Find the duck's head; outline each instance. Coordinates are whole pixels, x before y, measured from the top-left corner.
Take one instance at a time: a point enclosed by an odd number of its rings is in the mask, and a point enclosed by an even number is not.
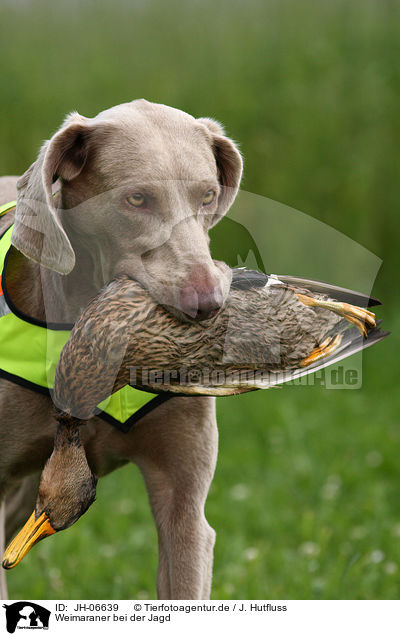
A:
[[[2,564],[4,568],[10,569],[19,563],[35,543],[46,537],[69,527],[77,521],[86,511],[95,499],[97,479],[90,469],[80,437],[78,421],[68,416],[60,418],[53,451],[43,470],[35,509],[28,521],[6,549]]]

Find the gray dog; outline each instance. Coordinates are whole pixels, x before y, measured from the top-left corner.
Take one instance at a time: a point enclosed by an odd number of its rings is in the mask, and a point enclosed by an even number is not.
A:
[[[10,304],[21,316],[49,323],[73,323],[98,290],[122,272],[141,282],[156,300],[184,320],[202,320],[215,314],[224,304],[230,287],[230,270],[222,264],[215,264],[210,257],[208,231],[227,212],[237,194],[242,172],[242,160],[234,143],[225,136],[221,125],[210,119],[196,119],[180,110],[139,100],[111,108],[90,119],[72,113],[57,133],[43,145],[36,161],[21,178],[7,177],[0,179],[0,205],[17,197],[16,213],[10,212],[0,217],[0,236],[14,222],[10,249],[3,272]],[[204,517],[204,505],[216,463],[218,439],[214,398],[174,397],[148,412],[125,434],[99,417],[92,418],[82,432],[89,463],[99,477],[131,461],[138,465],[144,477],[159,537],[159,563],[157,585],[159,598],[208,598],[210,591],[215,534]],[[13,382],[0,371],[0,500],[7,498],[7,537],[14,531],[32,510],[37,492],[37,476],[51,452],[56,428],[50,396]]]

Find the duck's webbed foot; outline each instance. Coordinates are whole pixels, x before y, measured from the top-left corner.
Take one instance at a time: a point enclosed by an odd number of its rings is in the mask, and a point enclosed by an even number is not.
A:
[[[310,355],[305,358],[300,362],[299,366],[304,367],[308,366],[320,359],[328,356],[335,351],[340,344],[342,340],[342,334],[338,334],[334,337],[329,337],[322,342],[320,346],[313,350]]]
[[[327,309],[343,317],[356,327],[361,334],[366,338],[368,329],[372,328],[376,326],[375,315],[367,309],[342,302],[327,300],[322,300],[309,296],[303,294],[297,293],[298,299],[304,304],[311,307],[318,307]]]

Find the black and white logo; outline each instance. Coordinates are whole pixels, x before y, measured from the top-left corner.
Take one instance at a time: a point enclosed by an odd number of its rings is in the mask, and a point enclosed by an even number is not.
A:
[[[6,623],[7,631],[12,634],[17,629],[48,629],[49,623],[49,619],[51,612],[47,609],[37,604],[30,601],[20,601],[12,604],[4,604],[3,606],[6,612]]]

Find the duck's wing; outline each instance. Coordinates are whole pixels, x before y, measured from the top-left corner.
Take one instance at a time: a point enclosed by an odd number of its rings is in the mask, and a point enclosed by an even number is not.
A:
[[[239,383],[214,386],[178,385],[174,387],[158,387],[158,391],[171,393],[183,396],[187,395],[210,396],[228,396],[256,390],[275,387],[319,371],[344,359],[360,351],[365,348],[373,345],[388,336],[391,332],[384,332],[379,329],[380,320],[376,327],[370,331],[367,338],[362,337],[356,327],[352,327],[344,332],[340,345],[329,355],[305,367],[298,367],[280,372],[266,371],[252,375],[250,371],[247,381],[243,378]]]
[[[271,276],[255,270],[250,270],[243,268],[232,268],[232,277],[231,288],[237,290],[247,290],[252,288],[256,288],[263,287],[267,284]]]
[[[381,302],[376,298],[351,290],[323,282],[319,281],[286,275],[278,275],[277,278],[283,283],[300,288],[304,288],[313,293],[324,294],[335,300],[342,302],[346,302],[353,305],[365,307],[381,305]]]
[[[232,270],[232,278],[231,289],[246,290],[253,288],[259,288],[269,284],[277,284],[281,283],[301,289],[305,289],[312,293],[322,294],[330,297],[331,299],[363,307],[382,305],[381,302],[376,298],[348,289],[320,281],[286,275],[269,275],[253,270],[248,270],[244,268],[236,268]]]

